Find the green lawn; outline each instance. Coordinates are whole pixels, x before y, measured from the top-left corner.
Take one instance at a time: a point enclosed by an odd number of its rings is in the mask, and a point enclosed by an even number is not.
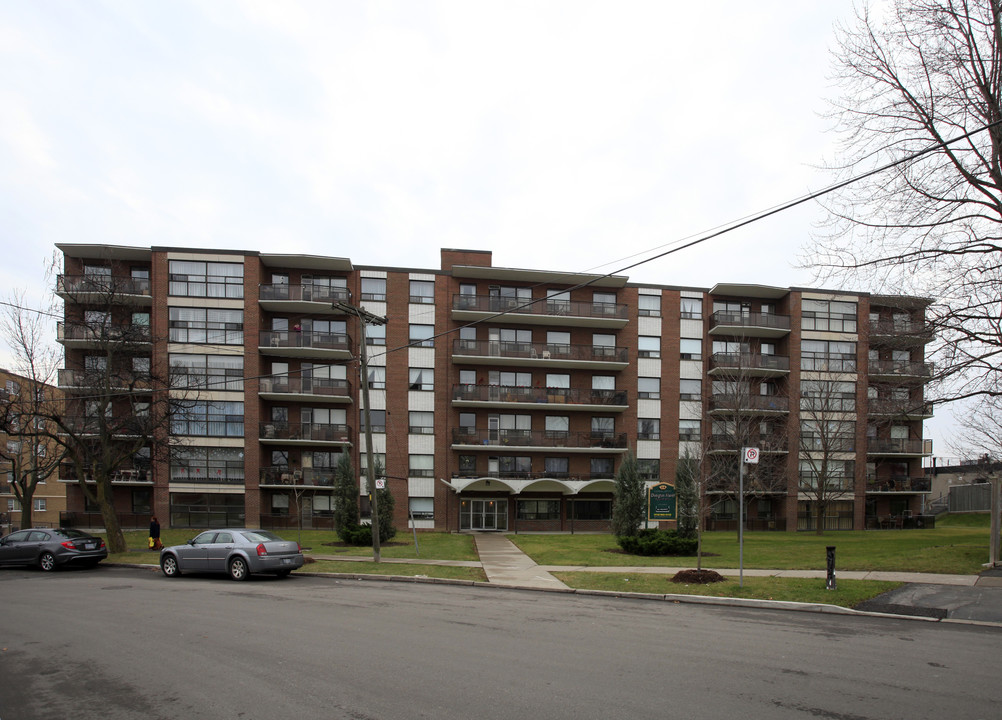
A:
[[[900,583],[860,580],[839,580],[835,591],[826,591],[824,579],[744,577],[743,587],[739,587],[739,578],[728,578],[725,582],[707,584],[689,585],[673,583],[668,575],[622,573],[572,572],[556,572],[555,576],[570,587],[622,592],[699,595],[704,596],[749,598],[768,600],[831,604],[851,608],[862,602],[899,587]]]
[[[452,579],[486,582],[487,578],[482,569],[477,567],[460,567],[406,563],[376,563],[372,562],[319,560],[302,567],[302,572],[315,572],[403,576],[408,577],[422,577]]]
[[[988,559],[988,529],[965,519],[937,523],[936,529],[924,530],[828,532],[820,537],[812,533],[746,532],[744,538],[744,564],[745,568],[825,570],[826,566],[826,545],[836,546],[836,568],[842,570],[873,570],[962,574],[977,574]],[[691,567],[695,565],[695,557],[671,557],[657,558],[633,556],[622,553],[611,535],[508,535],[510,539],[541,565],[627,566]],[[738,568],[738,546],[736,532],[710,532],[703,535],[703,566],[710,568]]]

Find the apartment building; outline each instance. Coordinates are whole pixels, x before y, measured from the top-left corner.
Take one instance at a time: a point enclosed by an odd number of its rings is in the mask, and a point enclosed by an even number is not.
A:
[[[36,527],[58,527],[61,512],[67,507],[64,487],[59,483],[55,444],[44,436],[44,419],[33,411],[47,409],[50,403],[59,401],[59,393],[56,388],[45,384],[38,385],[28,378],[0,367],[0,494],[0,534],[21,526],[22,507],[13,487],[15,474],[36,475],[38,479],[32,498],[31,524]]]
[[[254,252],[66,244],[57,290],[67,309],[58,333],[67,358],[59,384],[86,417],[93,392],[86,370],[102,367],[97,336],[132,338],[116,360],[118,376],[170,368],[170,392],[186,399],[169,432],[176,446],[169,457],[139,452],[114,477],[115,504],[124,525],[140,525],[150,511],[180,527],[236,525],[330,527],[334,467],[346,452],[363,478],[366,452],[359,358],[363,333],[351,305],[387,320],[364,328],[373,452],[379,458],[396,501],[396,526],[443,530],[592,531],[609,529],[615,472],[632,451],[646,480],[673,482],[679,458],[700,463],[711,528],[735,526],[737,458],[743,446],[760,447],[762,461],[749,475],[746,509],[748,526],[784,530],[812,528],[811,503],[826,500],[825,525],[834,528],[876,527],[882,518],[920,512],[928,488],[920,463],[932,450],[921,429],[930,412],[922,391],[932,372],[923,352],[930,339],[922,299],[732,284],[706,289],[632,283],[624,276],[494,267],[491,252],[443,249],[438,270],[358,266],[351,259]],[[129,391],[102,412],[141,414],[148,386],[125,383]],[[77,487],[68,486],[68,508],[82,522],[94,514]],[[832,485],[832,466],[838,492],[819,497],[817,487]],[[361,482],[359,501],[364,516],[370,506]],[[818,456],[827,470],[819,483]]]

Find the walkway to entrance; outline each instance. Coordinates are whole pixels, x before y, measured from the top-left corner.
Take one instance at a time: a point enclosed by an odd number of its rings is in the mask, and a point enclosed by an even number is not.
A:
[[[506,537],[498,533],[475,533],[474,538],[483,569],[490,583],[527,588],[560,590],[567,589],[566,585],[541,568]]]

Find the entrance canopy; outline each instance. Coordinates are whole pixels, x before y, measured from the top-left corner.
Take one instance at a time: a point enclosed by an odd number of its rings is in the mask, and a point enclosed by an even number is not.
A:
[[[584,492],[612,492],[614,488],[614,479],[579,480],[548,478],[524,479],[484,477],[441,479],[441,481],[448,486],[457,494],[467,491],[506,491],[516,495],[526,492],[558,492],[564,495],[574,495]]]

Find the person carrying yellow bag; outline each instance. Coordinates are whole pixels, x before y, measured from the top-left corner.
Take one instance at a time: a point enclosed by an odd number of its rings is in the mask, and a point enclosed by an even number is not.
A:
[[[150,524],[149,549],[152,550],[160,550],[163,546],[160,537],[160,524],[156,516],[152,516]]]

